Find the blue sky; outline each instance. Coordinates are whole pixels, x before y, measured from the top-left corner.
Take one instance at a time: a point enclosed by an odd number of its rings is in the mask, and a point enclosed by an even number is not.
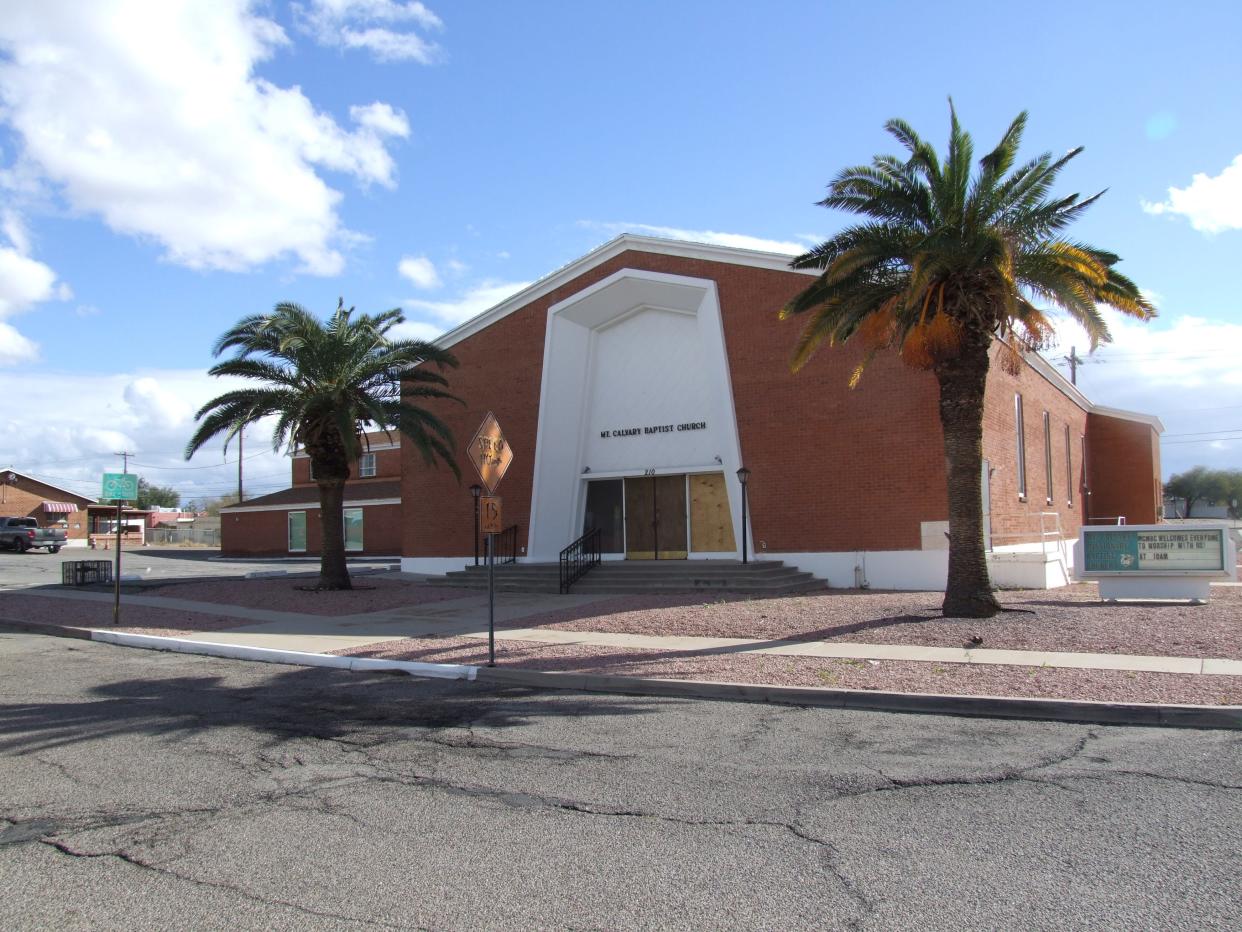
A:
[[[340,297],[366,311],[404,307],[412,334],[430,337],[625,230],[795,251],[837,230],[848,220],[814,205],[833,173],[895,147],[881,126],[899,115],[942,146],[950,94],[982,152],[1022,108],[1031,111],[1023,154],[1087,147],[1063,175],[1062,192],[1109,190],[1073,233],[1123,255],[1123,269],[1157,300],[1162,316],[1152,325],[1117,324],[1116,342],[1080,369],[1080,386],[1099,403],[1157,413],[1166,424],[1165,475],[1198,463],[1242,468],[1242,430],[1242,309],[1231,285],[1242,242],[1242,57],[1236,53],[1242,10],[1234,3],[998,4],[653,2],[423,5],[395,0],[304,0],[300,2],[4,2],[0,19],[0,388],[6,401],[0,462],[90,494],[118,448],[136,451],[141,474],[199,500],[235,487],[236,451],[206,450],[188,464],[179,459],[197,406],[224,387],[205,379],[212,341],[238,318],[290,299],[327,313]],[[250,494],[286,485],[289,465],[257,435],[246,443]],[[1086,341],[1067,327],[1054,359]]]

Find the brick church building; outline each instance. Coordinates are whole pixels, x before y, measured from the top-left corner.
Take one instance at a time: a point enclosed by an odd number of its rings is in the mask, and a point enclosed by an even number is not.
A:
[[[824,349],[796,375],[788,364],[801,322],[780,322],[776,312],[812,278],[788,267],[788,256],[623,234],[440,338],[462,363],[451,375],[452,390],[467,403],[438,410],[455,430],[464,476],[474,477],[464,449],[487,412],[494,412],[515,455],[500,488],[506,525],[516,525],[520,559],[547,563],[589,526],[601,527],[607,559],[738,559],[742,546],[740,467],[747,467],[747,550],[758,559],[781,559],[838,586],[941,588],[947,571],[947,495],[936,383],[932,374],[907,368],[894,354],[873,359],[855,390],[847,386],[860,352],[850,345]],[[1161,503],[1158,419],[1095,405],[1038,355],[1029,355],[1017,376],[993,365],[986,393],[983,494],[993,577],[1000,584],[1048,586],[1067,582],[1070,542],[1082,523],[1155,523]],[[470,477],[459,485],[446,469],[428,469],[409,447],[402,449],[402,569],[438,573],[460,568],[473,552]]]
[[[748,469],[746,547],[755,560],[782,560],[837,586],[930,589],[942,588],[947,568],[947,505],[944,456],[934,376],[905,366],[895,354],[876,356],[854,390],[847,385],[861,353],[852,345],[822,349],[798,374],[788,364],[802,322],[777,320],[778,309],[810,282],[810,273],[789,270],[787,256],[623,234],[438,339],[462,364],[449,373],[451,389],[466,405],[436,405],[457,438],[461,483],[446,468],[428,468],[409,444],[402,444],[393,484],[399,510],[399,534],[392,547],[407,572],[443,573],[473,562],[474,470],[465,449],[488,411],[496,415],[515,457],[497,491],[521,561],[551,562],[587,528],[600,527],[606,559],[737,560],[742,550],[742,490],[738,470]],[[1158,419],[1094,404],[1038,355],[1031,354],[1014,375],[993,364],[985,398],[983,501],[991,572],[998,585],[1055,586],[1069,580],[1071,544],[1083,523],[1155,523],[1161,500]]]

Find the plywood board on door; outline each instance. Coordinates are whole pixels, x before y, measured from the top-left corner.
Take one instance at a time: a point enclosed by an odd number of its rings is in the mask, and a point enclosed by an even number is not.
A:
[[[732,552],[736,550],[735,540],[725,478],[723,473],[694,474],[689,477],[690,503],[691,552]]]

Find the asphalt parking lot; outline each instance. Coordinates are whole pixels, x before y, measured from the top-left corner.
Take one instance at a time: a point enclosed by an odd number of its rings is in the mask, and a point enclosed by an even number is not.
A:
[[[236,560],[220,559],[218,549],[189,549],[145,547],[121,550],[121,574],[154,579],[227,577],[274,570],[311,573],[318,571],[319,559],[256,559]],[[23,554],[0,550],[0,588],[19,588],[60,584],[62,577],[62,564],[69,561],[84,560],[115,560],[116,552],[75,547],[63,549],[56,554],[33,550]],[[397,558],[363,558],[349,561],[351,568],[391,568],[397,565]]]
[[[544,691],[159,653],[0,631],[0,873],[6,880],[1,929],[332,929],[365,927],[425,929],[1235,929],[1242,902],[1236,868],[1242,857],[1242,740],[1236,732],[1103,727]]]

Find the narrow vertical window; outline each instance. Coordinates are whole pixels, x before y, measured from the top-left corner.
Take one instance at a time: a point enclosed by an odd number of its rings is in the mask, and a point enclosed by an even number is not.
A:
[[[288,548],[290,552],[306,552],[306,511],[290,511],[288,515]]]
[[[1052,506],[1054,497],[1053,478],[1053,461],[1051,443],[1050,414],[1046,410],[1043,414],[1043,425],[1046,481],[1046,503]]]
[[[1085,435],[1080,435],[1080,466],[1081,480],[1080,487],[1082,491],[1084,504],[1084,514],[1090,503],[1087,499],[1090,490],[1089,477],[1089,466],[1087,456],[1087,449],[1085,439]]]
[[[376,474],[376,453],[366,453],[361,456],[359,464],[359,478],[365,478],[374,477]]]
[[[346,551],[362,551],[364,547],[363,535],[364,525],[362,508],[344,508],[343,513],[343,531]]]
[[[1073,479],[1072,456],[1071,433],[1068,423],[1064,429],[1064,441],[1066,472],[1066,484],[1067,504],[1072,508],[1074,500],[1073,489],[1074,484]]]
[[[1015,394],[1016,444],[1018,494],[1020,499],[1025,500],[1027,495],[1027,488],[1025,454],[1025,443],[1022,394]]]

